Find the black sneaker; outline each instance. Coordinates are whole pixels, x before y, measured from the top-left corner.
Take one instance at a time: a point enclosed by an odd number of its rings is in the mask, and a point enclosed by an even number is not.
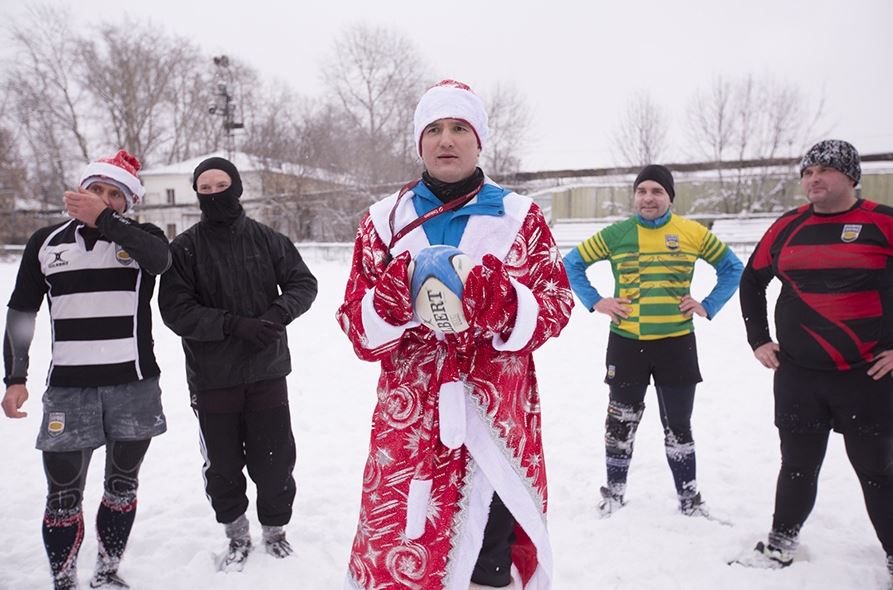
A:
[[[700,493],[698,493],[693,496],[680,498],[680,511],[683,515],[688,516],[696,517],[698,516],[709,517],[709,513],[703,500]]]
[[[221,556],[218,561],[218,571],[227,572],[240,572],[243,570],[252,546],[250,538],[235,538],[230,540],[228,548],[226,553]]]
[[[285,532],[282,527],[274,526],[263,526],[263,540],[265,549],[267,553],[277,558],[284,558],[293,554],[293,549],[287,540]]]
[[[96,589],[129,589],[130,587],[115,571],[107,571],[105,572],[96,572],[90,582],[90,587]]]

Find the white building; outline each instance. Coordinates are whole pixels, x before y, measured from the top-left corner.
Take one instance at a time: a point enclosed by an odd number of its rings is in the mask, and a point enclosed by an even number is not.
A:
[[[198,156],[182,162],[141,170],[140,177],[147,192],[135,212],[140,221],[153,223],[163,229],[170,239],[199,221],[201,215],[195,192],[192,187],[192,173],[198,164],[209,157],[223,157],[233,162],[240,174],[243,187],[242,203],[248,215],[264,221],[263,209],[273,197],[299,198],[303,195],[337,190],[349,185],[347,181],[323,170],[286,163],[275,163],[262,160],[238,151],[231,159],[221,152]]]

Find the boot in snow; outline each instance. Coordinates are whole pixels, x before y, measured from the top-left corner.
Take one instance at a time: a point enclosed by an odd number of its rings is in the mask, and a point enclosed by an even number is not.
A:
[[[252,548],[251,540],[249,530],[249,523],[245,515],[243,514],[231,523],[225,524],[225,533],[230,542],[227,551],[223,555],[219,556],[217,566],[219,571],[228,572],[241,572]]]
[[[615,494],[607,487],[602,486],[600,489],[600,493],[602,497],[596,507],[599,518],[604,519],[609,517],[625,505],[622,496]]]
[[[64,573],[53,578],[53,586],[54,590],[77,590],[78,586],[76,567],[71,567]]]
[[[283,527],[277,526],[263,526],[263,540],[265,549],[267,553],[277,558],[283,558],[287,557],[293,553],[293,549],[287,540]]]
[[[730,561],[728,565],[741,565],[747,567],[766,569],[780,569],[791,565],[793,558],[793,554],[771,546],[760,541],[756,545],[754,549],[743,554],[734,560]]]
[[[232,572],[240,572],[243,570],[252,546],[250,538],[235,538],[230,540],[227,551],[219,558],[218,565],[218,571],[229,573]]]
[[[114,571],[97,571],[94,575],[90,582],[90,587],[94,589],[115,589],[119,590],[124,589],[128,589],[131,587]]]

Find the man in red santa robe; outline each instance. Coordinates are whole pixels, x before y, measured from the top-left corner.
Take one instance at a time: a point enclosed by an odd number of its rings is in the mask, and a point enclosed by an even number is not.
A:
[[[337,318],[361,359],[382,364],[359,518],[345,589],[459,590],[508,587],[529,590],[551,589],[553,560],[546,523],[547,487],[541,436],[540,404],[532,352],[560,332],[568,321],[574,303],[559,253],[540,209],[532,200],[498,186],[476,166],[489,137],[484,103],[465,84],[447,79],[426,91],[414,113],[415,141],[425,169],[421,177],[371,207],[358,228],[350,276]],[[416,254],[433,245],[455,246],[471,259],[473,267],[464,286],[462,305],[469,328],[458,333],[435,331],[421,324],[411,301],[408,266]]]

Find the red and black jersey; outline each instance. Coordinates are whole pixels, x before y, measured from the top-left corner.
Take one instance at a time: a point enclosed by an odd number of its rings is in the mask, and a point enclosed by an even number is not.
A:
[[[782,359],[806,368],[822,370],[847,370],[866,365],[881,351],[893,348],[891,317],[893,313],[893,208],[860,199],[850,210],[834,214],[817,214],[809,204],[782,215],[766,232],[749,260],[741,279],[739,294],[749,343],[754,349],[770,341],[765,290],[772,278],[777,276],[783,285],[775,310],[776,334]]]

